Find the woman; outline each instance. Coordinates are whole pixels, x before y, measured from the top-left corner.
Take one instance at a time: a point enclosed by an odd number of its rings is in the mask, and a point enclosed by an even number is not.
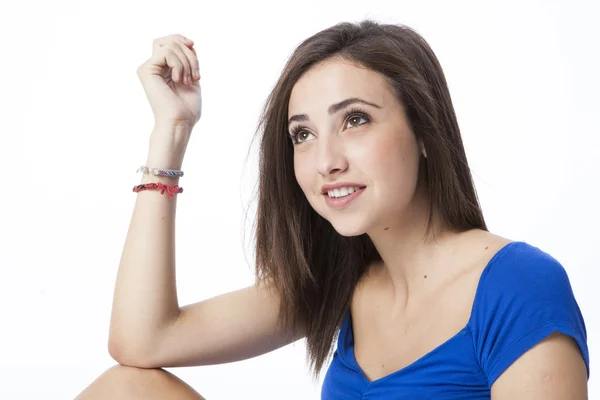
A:
[[[432,50],[418,34],[406,27],[364,21],[359,24],[342,23],[313,35],[295,50],[267,101],[261,120],[260,180],[257,228],[257,285],[181,308],[177,304],[174,271],[175,196],[140,190],[119,269],[112,312],[109,351],[121,365],[110,369],[80,395],[80,399],[106,398],[111,393],[127,393],[130,398],[202,398],[197,392],[160,367],[203,365],[236,361],[263,354],[305,337],[312,371],[319,374],[333,352],[322,389],[322,399],[586,399],[589,361],[584,322],[563,267],[547,253],[524,242],[512,241],[488,232],[477,198],[444,75]],[[198,63],[191,40],[178,35],[155,40],[153,56],[137,71],[156,117],[146,166],[180,171],[191,130],[202,114]],[[179,177],[144,176],[142,183],[162,183],[177,192]],[[139,387],[152,388],[146,394]]]

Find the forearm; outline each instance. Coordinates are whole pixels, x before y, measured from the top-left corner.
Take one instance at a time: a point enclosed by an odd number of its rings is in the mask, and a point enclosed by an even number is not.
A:
[[[109,346],[112,354],[127,357],[132,354],[139,354],[152,346],[166,327],[174,321],[179,313],[175,274],[175,226],[177,195],[170,197],[157,191],[148,190],[136,193],[137,197],[121,258],[117,275],[111,316]],[[181,169],[185,148],[172,143],[151,143],[146,166],[170,169]],[[179,178],[159,177],[152,175],[144,175],[140,183],[159,182],[171,185],[179,184]],[[170,137],[163,133],[156,135],[156,130],[151,137]]]

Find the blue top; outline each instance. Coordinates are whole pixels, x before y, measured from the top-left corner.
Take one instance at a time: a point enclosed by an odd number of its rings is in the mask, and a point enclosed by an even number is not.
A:
[[[363,400],[384,399],[388,400],[415,399],[457,400],[490,399],[490,389],[495,380],[518,358],[529,349],[555,331],[574,337],[580,348],[589,374],[589,358],[585,325],[566,273],[561,264],[548,254],[535,247],[524,242],[511,242],[498,251],[489,262],[481,274],[468,323],[461,331],[436,348],[408,366],[372,382],[365,376],[355,360],[350,310],[346,315],[342,323],[337,342],[337,347],[324,379],[321,400]]]

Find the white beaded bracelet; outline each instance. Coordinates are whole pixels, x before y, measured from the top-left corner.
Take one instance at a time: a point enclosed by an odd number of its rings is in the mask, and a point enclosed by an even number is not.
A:
[[[177,177],[182,177],[184,174],[184,172],[180,170],[174,170],[154,168],[149,168],[146,166],[142,166],[135,172],[141,172],[144,174],[151,174],[156,176]]]

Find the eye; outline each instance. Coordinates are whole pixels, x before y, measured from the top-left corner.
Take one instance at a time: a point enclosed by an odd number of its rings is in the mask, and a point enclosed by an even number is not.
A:
[[[353,126],[359,126],[369,122],[370,121],[368,117],[366,115],[358,113],[353,113],[355,114],[350,114],[349,118],[345,121],[350,122],[355,121],[359,121],[362,119],[366,120],[367,122],[361,124],[360,122],[352,123]]]
[[[371,121],[369,115],[359,108],[354,107],[345,112],[344,119],[345,123],[349,122],[351,123],[351,127],[355,127],[363,125]],[[364,119],[366,122],[360,124],[360,119]],[[352,121],[356,121],[355,123]]]
[[[306,127],[300,125],[291,129],[290,134],[293,144],[298,144],[302,143],[306,141],[306,136],[311,135],[313,134],[306,130]]]

